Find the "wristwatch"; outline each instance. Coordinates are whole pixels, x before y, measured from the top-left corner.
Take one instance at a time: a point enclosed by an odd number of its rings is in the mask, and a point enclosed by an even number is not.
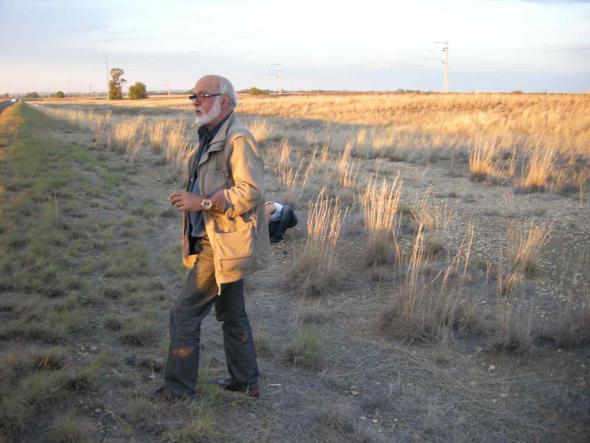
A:
[[[212,200],[207,198],[201,201],[201,206],[203,210],[211,210],[213,206]]]

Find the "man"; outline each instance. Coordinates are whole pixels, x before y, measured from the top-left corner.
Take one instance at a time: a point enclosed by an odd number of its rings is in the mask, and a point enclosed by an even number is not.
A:
[[[188,161],[189,180],[186,190],[172,193],[169,202],[184,213],[183,234],[183,262],[191,269],[184,286],[170,313],[170,343],[165,375],[165,385],[154,394],[154,398],[167,401],[194,397],[196,391],[201,323],[214,304],[216,317],[222,324],[225,354],[230,378],[220,383],[225,389],[244,392],[253,397],[259,397],[258,372],[253,338],[245,308],[243,292],[243,276],[265,266],[269,257],[269,236],[264,214],[263,162],[254,138],[232,113],[238,101],[232,84],[224,77],[209,75],[198,80],[190,97],[195,110],[200,142]]]
[[[281,242],[287,229],[294,227],[298,224],[298,220],[294,212],[290,206],[285,204],[286,205],[276,202],[265,202],[265,215],[268,223],[269,233],[271,243],[277,243]]]

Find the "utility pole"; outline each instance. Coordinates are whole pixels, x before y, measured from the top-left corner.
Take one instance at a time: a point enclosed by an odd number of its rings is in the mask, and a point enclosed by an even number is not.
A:
[[[107,84],[106,82],[107,88],[107,101],[111,100],[110,99],[109,92],[110,73],[109,75],[109,63],[108,54],[109,53],[105,52],[105,60],[106,70],[106,74]]]
[[[276,76],[274,77],[279,79],[279,94],[282,94],[282,65],[280,64],[271,64],[271,67],[270,74]]]
[[[164,86],[167,91],[167,95],[169,96],[170,95],[170,91],[169,80],[164,80]]]
[[[444,45],[442,49],[445,55],[443,60],[441,60],[444,66],[444,78],[443,91],[444,93],[448,93],[448,74],[449,52],[449,43],[447,42],[433,42],[436,44],[440,44]]]

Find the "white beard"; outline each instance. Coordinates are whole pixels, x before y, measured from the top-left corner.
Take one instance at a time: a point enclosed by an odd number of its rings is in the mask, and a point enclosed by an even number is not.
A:
[[[217,118],[221,112],[221,100],[217,100],[221,97],[214,97],[215,102],[212,107],[208,113],[203,113],[195,117],[195,121],[198,126],[206,125]]]

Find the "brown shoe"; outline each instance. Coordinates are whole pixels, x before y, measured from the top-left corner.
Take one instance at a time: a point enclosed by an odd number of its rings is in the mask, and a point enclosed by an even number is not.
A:
[[[179,396],[170,391],[166,386],[162,386],[155,391],[151,396],[151,400],[158,402],[165,403],[171,403],[188,399],[194,398],[194,395],[187,395]]]
[[[260,389],[258,384],[250,384],[252,385],[238,383],[229,379],[215,380],[214,383],[223,389],[228,391],[235,392],[240,392],[244,393],[248,396],[254,398],[258,398],[260,395]]]

